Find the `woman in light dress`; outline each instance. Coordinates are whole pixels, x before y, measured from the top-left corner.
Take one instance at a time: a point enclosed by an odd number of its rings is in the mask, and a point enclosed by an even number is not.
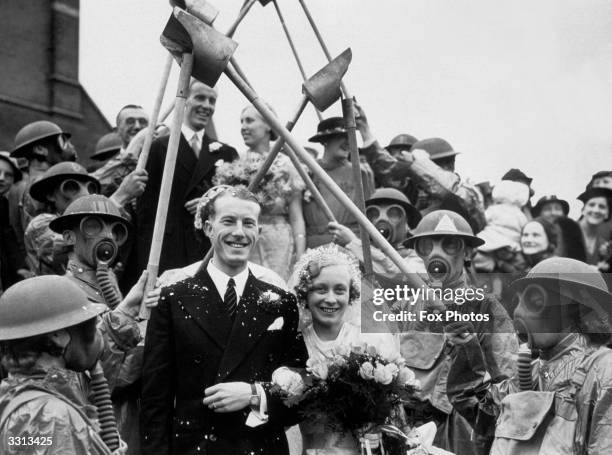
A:
[[[273,270],[286,280],[297,258],[301,256],[305,249],[305,226],[302,211],[302,201],[304,186],[300,176],[287,156],[279,154],[275,160],[275,164],[282,170],[287,183],[291,189],[286,196],[264,201],[264,205],[261,218],[262,231],[258,243],[251,253],[251,260]],[[270,151],[271,141],[277,139],[276,135],[253,106],[249,105],[242,110],[241,117],[241,132],[244,142],[248,149],[241,159],[263,161]]]
[[[297,263],[291,281],[297,294],[298,302],[304,313],[305,326],[302,330],[309,357],[315,361],[333,357],[333,349],[341,345],[348,346],[365,343],[375,346],[382,356],[391,359],[399,357],[399,340],[389,333],[362,334],[359,325],[359,314],[361,275],[359,271],[357,261],[334,245],[326,245],[307,251]],[[360,454],[359,444],[356,438],[351,435],[341,435],[307,423],[301,423],[304,454]]]

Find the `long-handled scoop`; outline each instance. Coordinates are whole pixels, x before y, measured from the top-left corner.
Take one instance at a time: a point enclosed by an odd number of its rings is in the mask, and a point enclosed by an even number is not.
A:
[[[154,287],[159,269],[159,263],[164,237],[168,208],[181,133],[181,128],[191,75],[210,86],[214,86],[227,65],[232,54],[237,46],[235,42],[213,29],[196,16],[190,15],[194,20],[192,24],[197,30],[192,30],[198,38],[198,45],[193,45],[190,36],[172,14],[161,36],[160,40],[170,53],[180,59],[181,67],[175,105],[176,111],[173,121],[164,166],[164,170],[161,183],[151,246],[147,268],[148,274],[144,296]],[[139,317],[147,320],[151,312],[145,305],[141,305]],[[187,12],[176,6],[175,11]]]
[[[361,176],[361,168],[356,135],[356,125],[354,105],[353,99],[349,93],[344,83],[340,83],[344,95],[343,104],[343,115],[346,124],[353,175],[355,181],[357,196],[357,203],[360,210],[365,213],[365,199],[362,179]],[[364,257],[365,276],[369,278],[373,275],[370,240],[362,227],[360,233]],[[299,0],[302,7],[328,61],[332,60],[331,55],[310,13],[303,0]]]
[[[306,164],[321,182],[347,209],[356,219],[359,224],[365,229],[379,247],[397,266],[405,275],[407,279],[412,286],[418,287],[424,284],[423,280],[411,270],[398,252],[389,243],[337,184],[318,164],[314,158],[307,152],[296,138],[286,129],[258,95],[240,77],[233,68],[228,65],[224,72],[232,82],[254,106],[275,132],[284,139],[297,155],[300,160]],[[204,45],[211,40],[198,34],[207,34],[215,32],[212,28],[206,25],[194,27],[190,24],[199,20],[184,10],[175,9],[174,13],[191,36],[194,47]],[[194,55],[204,55],[202,54],[194,51]]]

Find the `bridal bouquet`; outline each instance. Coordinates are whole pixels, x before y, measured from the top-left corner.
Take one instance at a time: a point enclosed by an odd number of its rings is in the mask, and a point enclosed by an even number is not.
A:
[[[291,184],[291,179],[287,168],[281,160],[276,158],[254,192],[265,206],[266,205],[275,203],[277,199],[289,199],[294,190]],[[248,156],[248,157],[228,162],[220,160],[216,163],[216,172],[212,182],[216,185],[224,184],[234,186],[248,186],[263,163],[264,158],[257,156]]]
[[[420,386],[413,372],[404,365],[404,360],[400,357],[393,359],[386,358],[373,346],[361,344],[349,346],[340,346],[335,349],[333,357],[318,361],[309,358],[306,372],[305,376],[284,367],[277,369],[272,376],[272,392],[282,397],[287,407],[299,404],[301,413],[306,421],[323,426],[330,431],[359,433],[386,423],[391,416],[395,407],[401,403],[401,399],[415,392]]]

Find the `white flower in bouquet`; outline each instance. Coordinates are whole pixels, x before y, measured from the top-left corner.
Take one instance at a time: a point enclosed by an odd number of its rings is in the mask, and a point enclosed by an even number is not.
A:
[[[367,347],[367,343],[363,342],[357,342],[351,345],[351,352],[358,353],[356,354],[361,354],[365,353]]]
[[[374,367],[372,363],[367,361],[360,366],[359,370],[359,374],[363,379],[368,380],[374,379]]]
[[[414,373],[410,368],[406,367],[402,367],[399,371],[398,374],[398,382],[403,385],[413,385],[417,382]]]
[[[347,363],[347,358],[341,355],[334,355],[332,362],[333,364],[339,367],[342,367],[346,365]]]
[[[384,366],[385,370],[391,374],[392,378],[394,378],[398,375],[399,371],[399,367],[394,363],[390,363]]]
[[[336,355],[346,357],[348,357],[350,353],[350,346],[347,344],[339,344],[338,346],[334,347],[333,351]]]
[[[272,383],[278,386],[289,395],[296,396],[300,395],[305,390],[305,384],[300,374],[287,367],[280,367],[273,372],[272,377]]]
[[[307,364],[306,362],[307,371],[317,378],[322,380],[326,380],[328,375],[328,366],[326,363],[318,361],[312,359],[308,359]]]
[[[377,363],[374,372],[374,380],[380,384],[387,385],[391,383],[393,379],[393,375],[386,367],[386,366],[380,363]]]

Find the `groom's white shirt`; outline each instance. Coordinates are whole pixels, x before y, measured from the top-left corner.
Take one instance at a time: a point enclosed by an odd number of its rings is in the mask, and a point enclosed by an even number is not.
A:
[[[235,289],[237,296],[237,303],[239,302],[244,291],[249,274],[249,270],[248,266],[245,266],[244,270],[237,274],[231,277],[220,270],[216,266],[211,259],[207,266],[207,271],[211,278],[222,300],[223,300],[227,287],[230,278],[233,278],[235,282]]]

